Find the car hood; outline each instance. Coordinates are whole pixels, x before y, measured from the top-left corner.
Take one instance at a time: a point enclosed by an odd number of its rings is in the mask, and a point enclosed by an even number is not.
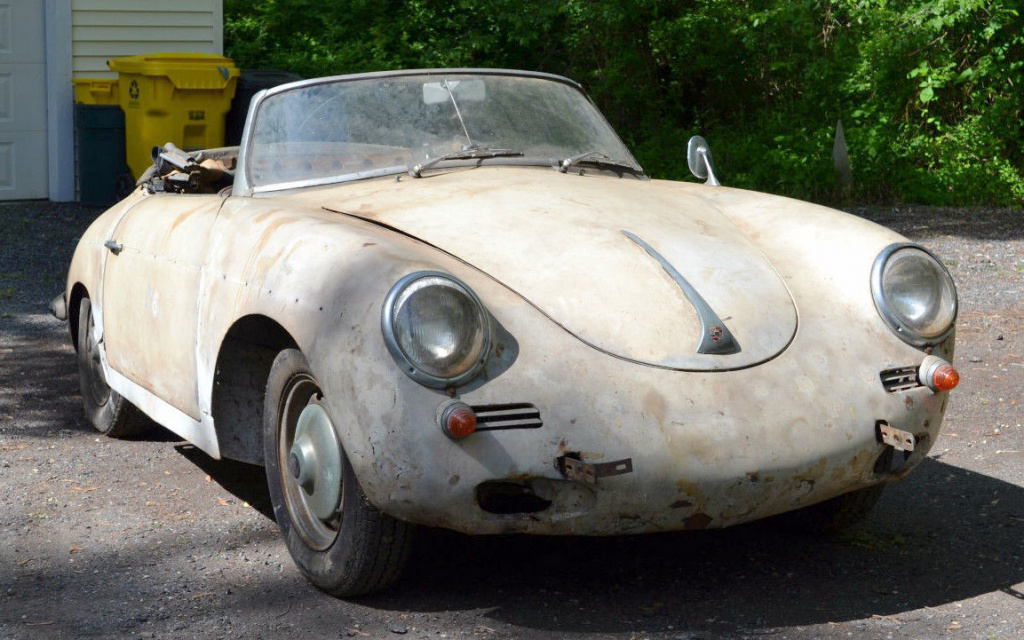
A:
[[[750,366],[774,357],[794,338],[798,315],[786,286],[760,251],[722,213],[698,196],[701,185],[561,173],[551,170],[498,167],[456,170],[414,179],[363,182],[303,195],[315,197],[324,208],[390,227],[422,240],[474,266],[516,292],[560,326],[588,344],[617,357],[659,367],[684,370],[723,370]],[[687,282],[732,335],[739,348],[730,353],[700,353],[698,348],[707,333],[723,334],[706,321],[703,332],[697,309],[680,280]]]

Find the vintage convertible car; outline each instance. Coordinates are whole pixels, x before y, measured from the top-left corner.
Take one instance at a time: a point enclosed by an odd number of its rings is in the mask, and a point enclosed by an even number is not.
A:
[[[717,186],[706,142],[691,139],[689,166],[706,184],[650,180],[578,85],[560,76],[500,70],[428,70],[344,76],[295,82],[262,92],[252,101],[241,146],[187,154],[168,145],[154,150],[155,165],[131,195],[100,216],[81,239],[54,313],[71,319],[85,409],[96,428],[112,436],[132,436],[152,418],[209,454],[264,465],[277,521],[298,567],[316,586],[343,597],[382,588],[397,576],[417,523],[475,534],[506,533],[600,535],[724,527],[814,505],[823,518],[838,522],[865,514],[886,482],[911,471],[934,443],[957,372],[951,365],[957,304],[954,283],[939,260],[901,236],[857,217],[795,200]]]

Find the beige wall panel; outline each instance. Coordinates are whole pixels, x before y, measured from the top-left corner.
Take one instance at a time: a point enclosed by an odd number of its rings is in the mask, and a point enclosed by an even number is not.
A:
[[[154,43],[163,42],[193,42],[198,41],[212,43],[214,30],[211,26],[199,27],[171,27],[160,25],[126,27],[102,26],[73,27],[73,41],[78,42],[91,42],[99,44],[142,41]]]
[[[172,27],[190,26],[199,27],[211,27],[211,12],[207,10],[190,12],[186,11],[158,11],[146,12],[147,19],[151,24]],[[78,11],[75,23],[78,26],[134,26],[138,24],[138,13],[134,11]]]
[[[109,58],[165,52],[184,52],[221,54],[223,50],[223,11],[222,0],[177,0],[170,6],[163,0],[72,0],[72,72],[75,77],[117,77],[108,69],[106,62]]]
[[[162,0],[73,0],[73,10],[115,11],[124,12],[130,11],[135,12],[166,12],[169,7],[173,6],[176,11],[203,11],[210,12],[213,5],[221,5],[220,0],[176,0],[172,3]]]

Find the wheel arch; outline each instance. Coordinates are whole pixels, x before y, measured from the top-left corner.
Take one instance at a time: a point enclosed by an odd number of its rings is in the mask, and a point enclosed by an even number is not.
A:
[[[214,376],[211,405],[217,439],[222,457],[258,465],[263,465],[262,421],[265,387],[273,360],[282,349],[297,348],[297,341],[280,323],[264,315],[254,314],[237,319],[227,332],[218,351]]]

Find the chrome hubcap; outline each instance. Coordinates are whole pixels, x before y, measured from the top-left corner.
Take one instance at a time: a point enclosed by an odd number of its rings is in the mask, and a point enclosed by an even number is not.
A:
[[[329,520],[334,516],[340,501],[341,487],[341,455],[333,427],[325,411],[317,404],[309,404],[304,408],[299,417],[289,457],[289,467],[295,481],[302,490],[302,494],[307,506],[314,516],[323,521]]]
[[[326,411],[320,404],[322,396],[316,381],[306,374],[294,377],[285,392],[280,421],[278,445],[278,464],[287,510],[297,533],[310,548],[321,551],[327,549],[336,538],[341,525],[342,481],[342,450],[332,423]]]
[[[98,407],[105,405],[109,398],[109,388],[106,383],[100,358],[100,349],[94,335],[94,324],[92,315],[90,310],[87,326],[87,333],[84,346],[87,358],[88,380],[88,392],[93,405]]]

